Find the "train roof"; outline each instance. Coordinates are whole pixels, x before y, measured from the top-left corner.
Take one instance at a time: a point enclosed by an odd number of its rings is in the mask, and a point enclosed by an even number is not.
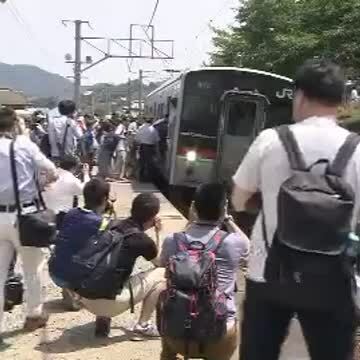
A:
[[[192,69],[186,70],[179,75],[174,78],[172,78],[167,81],[159,87],[150,93],[147,97],[149,97],[160,91],[175,82],[179,80],[184,76],[190,73],[196,72],[207,71],[232,71],[245,72],[252,73],[260,75],[269,76],[278,79],[293,83],[293,79],[280,75],[273,73],[255,69],[248,68],[226,67],[202,67],[204,68]]]

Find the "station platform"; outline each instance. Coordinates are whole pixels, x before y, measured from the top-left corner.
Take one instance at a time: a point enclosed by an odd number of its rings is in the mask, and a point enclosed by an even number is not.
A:
[[[183,231],[187,221],[185,218],[170,202],[153,184],[147,183],[128,182],[124,183],[120,182],[113,182],[111,185],[111,197],[116,199],[114,206],[118,218],[125,218],[129,216],[132,202],[137,195],[141,193],[146,193],[150,192],[156,195],[160,201],[160,211],[159,216],[162,220],[163,229],[161,235],[161,240],[167,235],[173,232]],[[149,234],[154,240],[156,237],[153,229],[149,230]]]
[[[99,339],[94,337],[94,323],[95,317],[84,309],[75,313],[65,311],[61,301],[61,289],[57,288],[50,279],[47,270],[44,268],[44,283],[46,295],[45,309],[51,316],[47,327],[31,333],[24,333],[21,329],[23,321],[22,307],[16,307],[12,313],[5,313],[3,337],[10,346],[5,349],[0,349],[2,360],[88,360],[113,359],[146,360],[159,360],[161,345],[159,339],[143,341],[132,341],[132,337],[128,330],[133,326],[140,313],[140,306],[136,306],[136,313],[132,315],[129,311],[113,319],[110,337],[106,339]],[[169,233],[183,231],[187,221],[181,213],[151,184],[127,183],[113,182],[111,186],[111,196],[116,198],[115,209],[119,218],[124,218],[129,216],[132,201],[134,197],[141,193],[150,192],[154,193],[160,200],[161,206],[160,215],[163,225],[163,229],[159,242]],[[297,321],[294,320],[290,330],[290,335],[285,344],[281,360],[304,360],[309,359]],[[244,280],[243,275],[239,274],[238,282],[239,292],[237,296],[237,302],[241,317],[241,306],[244,295]],[[146,270],[152,264],[140,258],[136,265],[138,271]],[[156,241],[153,228],[148,234]],[[231,360],[239,360],[238,352],[236,352]]]

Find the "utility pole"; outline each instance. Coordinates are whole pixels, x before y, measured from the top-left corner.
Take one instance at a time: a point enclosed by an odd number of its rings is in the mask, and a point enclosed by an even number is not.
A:
[[[155,40],[154,33],[154,25],[130,24],[130,34],[129,38],[108,38],[95,36],[82,36],[82,25],[86,24],[92,29],[88,21],[80,20],[61,20],[66,27],[69,22],[75,25],[75,59],[73,62],[71,54],[66,54],[65,58],[67,63],[74,64],[74,100],[79,109],[81,98],[81,78],[83,73],[109,59],[137,59],[168,60],[174,59],[174,40]],[[104,56],[93,62],[92,56],[87,56],[85,62],[82,62],[81,46],[83,42],[95,49]],[[143,71],[140,70],[139,75],[140,79],[139,94],[139,111],[142,112],[143,86]],[[146,38],[133,38],[135,27],[143,29]],[[93,40],[105,40],[107,43],[107,48],[104,50],[92,43]],[[171,45],[171,53],[168,54],[155,46],[158,44],[166,45]],[[116,54],[112,52],[112,45],[115,45],[122,50],[122,53]],[[131,92],[128,97],[129,109],[131,109]],[[151,29],[151,35],[148,34],[149,29]],[[81,66],[84,64],[88,66]]]
[[[139,72],[139,115],[143,114],[142,113],[142,109],[143,93],[143,70],[140,69]]]
[[[66,62],[74,64],[74,101],[76,104],[77,108],[80,108],[81,98],[81,88],[82,66],[83,62],[82,61],[81,44],[82,46],[82,24],[86,24],[91,28],[89,21],[79,20],[62,20],[63,25],[65,26],[69,23],[73,23],[75,26],[75,57],[74,62],[70,60]]]
[[[128,108],[129,114],[131,111],[132,106],[131,91],[131,80],[132,79],[128,78],[128,92],[127,96]]]
[[[106,99],[107,109],[108,115],[111,115],[112,113],[112,105],[111,98],[110,87],[109,83],[106,87]]]
[[[83,21],[79,20],[75,20],[75,53],[74,76],[74,103],[75,101],[77,107],[79,108],[80,107],[81,95],[81,67],[82,63],[81,56],[81,27],[83,23]]]

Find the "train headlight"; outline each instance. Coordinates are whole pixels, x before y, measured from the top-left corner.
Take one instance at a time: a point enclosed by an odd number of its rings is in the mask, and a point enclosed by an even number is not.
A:
[[[191,150],[193,151],[188,151],[186,154],[186,158],[188,162],[195,162],[197,159],[197,155],[196,151],[195,151]]]

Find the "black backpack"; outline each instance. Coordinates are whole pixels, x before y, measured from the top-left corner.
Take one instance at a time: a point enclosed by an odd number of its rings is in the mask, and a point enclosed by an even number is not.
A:
[[[116,295],[120,293],[125,283],[128,279],[129,269],[121,268],[121,259],[124,254],[124,239],[140,231],[136,228],[127,230],[126,232],[121,232],[113,228],[109,219],[104,219],[98,233],[89,239],[88,244],[80,250],[77,254],[73,255],[71,263],[66,266],[70,266],[74,275],[71,281],[70,288],[82,297],[90,299],[115,299]]]
[[[51,158],[51,147],[49,137],[49,136],[46,132],[41,138],[40,142],[39,147],[41,151],[46,157]]]
[[[110,152],[115,152],[115,151],[120,140],[120,138],[117,134],[111,133],[107,134],[106,134],[103,139],[103,145],[104,149]]]
[[[177,254],[170,258],[166,268],[167,288],[160,296],[158,304],[157,319],[157,325],[161,335],[185,341],[187,348],[190,342],[197,342],[200,347],[223,337],[226,333],[227,312],[226,301],[226,295],[218,289],[216,258],[216,254],[224,239],[228,234],[217,228],[206,246],[200,242],[188,242],[185,233],[179,233],[174,235],[178,250]]]
[[[278,220],[277,228],[271,247],[267,238],[264,213],[262,214],[263,224],[263,235],[268,255],[265,267],[265,278],[270,285],[282,285],[283,293],[272,288],[272,293],[286,303],[302,307],[316,308],[323,308],[327,305],[332,306],[339,303],[343,297],[350,293],[353,276],[352,267],[346,253],[354,206],[354,192],[350,185],[342,178],[348,163],[360,141],[360,137],[355,134],[350,134],[336,156],[332,164],[326,159],[320,159],[314,164],[307,166],[293,134],[288,126],[281,126],[277,130],[280,139],[286,151],[292,172],[291,176],[280,187],[277,204]],[[325,168],[320,171],[315,171],[320,165]]]

